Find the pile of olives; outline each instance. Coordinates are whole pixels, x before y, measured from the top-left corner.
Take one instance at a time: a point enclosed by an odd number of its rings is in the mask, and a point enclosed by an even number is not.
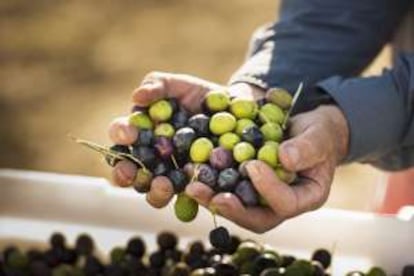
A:
[[[187,184],[196,180],[204,183],[217,193],[224,192],[230,192],[235,194],[246,207],[265,204],[251,182],[245,168],[246,161],[257,159],[261,160],[273,168],[277,176],[286,183],[292,183],[295,179],[295,174],[285,170],[278,161],[278,147],[284,136],[283,129],[287,114],[292,102],[292,97],[288,92],[282,89],[272,89],[267,92],[265,98],[259,101],[230,97],[228,91],[211,91],[205,95],[202,114],[191,114],[181,106],[172,98],[159,100],[153,103],[148,108],[135,107],[129,118],[129,123],[139,129],[137,140],[131,146],[115,145],[110,148],[111,151],[121,153],[137,164],[138,170],[134,185],[135,190],[140,193],[149,192],[152,179],[157,176],[165,176],[170,179],[176,193],[175,212],[177,217],[184,222],[189,222],[196,217],[198,210],[198,203],[183,192]],[[110,157],[106,159],[112,167],[120,158]]]
[[[64,235],[58,232],[52,234],[49,240],[49,247],[43,250],[35,249],[24,251],[13,245],[9,245],[1,250],[0,263],[0,275],[13,276],[151,276],[208,276],[212,275],[227,276],[249,275],[254,276],[328,276],[331,262],[331,253],[325,249],[319,249],[313,252],[310,260],[297,259],[293,256],[280,254],[274,248],[267,245],[262,245],[252,240],[242,240],[237,236],[231,235],[231,246],[224,251],[213,248],[207,248],[202,241],[196,240],[188,243],[186,249],[180,248],[178,238],[173,232],[163,231],[158,234],[156,238],[157,248],[150,252],[143,238],[139,236],[135,236],[129,239],[126,244],[114,247],[107,256],[102,257],[96,249],[94,240],[87,234],[79,234],[74,246],[69,246]],[[359,271],[350,272],[346,276],[381,276],[386,275],[381,268],[374,267],[366,273]],[[402,276],[413,275],[414,266],[406,266],[402,272]]]

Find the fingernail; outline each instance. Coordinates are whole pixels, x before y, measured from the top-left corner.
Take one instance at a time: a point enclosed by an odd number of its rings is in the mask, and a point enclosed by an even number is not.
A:
[[[285,150],[287,154],[292,166],[296,166],[299,161],[300,156],[297,148],[293,146],[287,146],[287,148]]]
[[[261,173],[260,172],[259,164],[258,163],[254,161],[251,161],[246,164],[246,169],[249,175],[252,176],[257,177],[255,178],[260,177]]]

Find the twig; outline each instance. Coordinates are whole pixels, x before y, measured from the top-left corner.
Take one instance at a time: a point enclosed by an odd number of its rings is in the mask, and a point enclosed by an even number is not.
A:
[[[285,130],[287,126],[287,123],[295,106],[298,99],[303,90],[303,82],[301,82],[298,87],[295,93],[290,107],[286,115],[282,124],[282,129]]]
[[[130,154],[114,151],[107,147],[98,144],[94,142],[82,139],[80,139],[71,135],[67,136],[77,143],[102,154],[105,158],[106,157],[108,156],[112,158],[116,158],[121,160],[125,160],[129,159],[135,162],[145,170],[147,170],[147,169],[144,163],[140,160],[134,156]]]

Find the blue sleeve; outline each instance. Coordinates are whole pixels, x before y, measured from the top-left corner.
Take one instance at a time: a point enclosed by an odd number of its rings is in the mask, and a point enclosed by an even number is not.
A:
[[[266,89],[272,87],[282,87],[294,92],[302,80],[305,86],[306,101],[301,101],[304,109],[314,101],[314,96],[318,94],[314,88],[314,83],[334,75],[345,77],[357,76],[373,59],[390,39],[406,8],[409,1],[370,0],[358,1],[328,0],[288,0],[282,2],[277,22],[266,26],[258,30],[254,35],[247,60],[231,78],[229,83],[247,82]]]
[[[345,79],[341,77],[333,77],[319,83],[318,86],[333,97],[336,102],[343,111],[348,122],[350,130],[350,139],[348,161],[358,161],[371,163],[383,169],[392,170],[398,170],[414,166],[414,54],[401,54],[396,61],[393,69],[385,71],[381,76],[365,78],[353,78]]]
[[[357,77],[379,52],[385,44],[389,42],[405,11],[409,10],[410,1],[369,0],[359,1],[327,0],[289,0],[282,3],[278,22],[268,25],[256,32],[251,44],[248,59],[232,77],[229,83],[247,82],[266,89],[273,87],[283,87],[293,92],[301,81],[305,82],[304,96],[297,111],[309,110],[319,103],[322,95],[326,93],[332,97],[343,111],[348,121],[350,129],[350,150],[346,161],[370,162],[382,168],[393,170],[414,165],[414,154],[413,143],[414,139],[413,102],[414,58],[408,55],[402,56],[393,70],[384,72],[383,76],[367,78]]]

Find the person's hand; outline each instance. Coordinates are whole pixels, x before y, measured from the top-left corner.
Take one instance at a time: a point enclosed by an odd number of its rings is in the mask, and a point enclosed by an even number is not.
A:
[[[222,88],[220,85],[187,75],[156,72],[152,72],[145,77],[142,82],[132,93],[132,100],[135,105],[140,106],[147,106],[160,99],[168,97],[175,97],[189,112],[199,112],[204,96],[208,91]],[[174,195],[173,186],[167,177],[156,177],[151,184],[151,188],[146,197],[147,201],[153,206],[157,208],[165,207]],[[114,120],[109,127],[108,133],[113,143],[123,145],[130,145],[137,139],[138,131],[136,127],[129,125],[127,117],[121,117]],[[122,160],[117,163],[114,168],[112,173],[114,185],[125,187],[133,186],[137,170],[136,165],[131,162],[126,160]]]
[[[188,75],[157,72],[152,72],[145,77],[139,87],[134,90],[132,94],[132,100],[135,105],[140,106],[147,106],[159,99],[170,97],[175,97],[184,108],[191,112],[196,113],[201,111],[201,107],[205,94],[211,90],[223,89],[224,87],[208,81]],[[153,179],[150,190],[147,194],[146,200],[155,208],[161,208],[167,205],[174,194],[173,187],[168,178],[160,176]],[[132,144],[137,138],[139,130],[135,127],[130,125],[127,117],[115,118],[109,127],[108,132],[111,139],[115,144],[126,145]],[[114,168],[112,173],[113,183],[118,186],[123,187],[133,186],[137,171],[136,165],[131,162],[126,160],[122,160],[117,163]],[[232,95],[252,99],[257,99],[264,96],[258,89],[246,84],[241,83],[226,88]]]
[[[271,168],[261,161],[250,161],[246,167],[250,178],[256,189],[266,201],[269,207],[253,207],[245,208],[237,197],[230,193],[221,193],[214,195],[213,191],[205,185],[199,182],[192,183],[186,187],[186,193],[197,200],[201,204],[209,208],[213,208],[221,215],[241,226],[258,233],[262,233],[271,229],[287,219],[300,214],[320,207],[327,199],[333,178],[335,168],[339,161],[346,155],[348,142],[348,128],[347,123],[341,111],[335,106],[320,106],[315,110],[297,115],[291,119],[290,138],[281,144],[279,150],[279,158],[283,166],[288,170],[299,173],[299,182],[294,185],[289,185],[280,181]]]

